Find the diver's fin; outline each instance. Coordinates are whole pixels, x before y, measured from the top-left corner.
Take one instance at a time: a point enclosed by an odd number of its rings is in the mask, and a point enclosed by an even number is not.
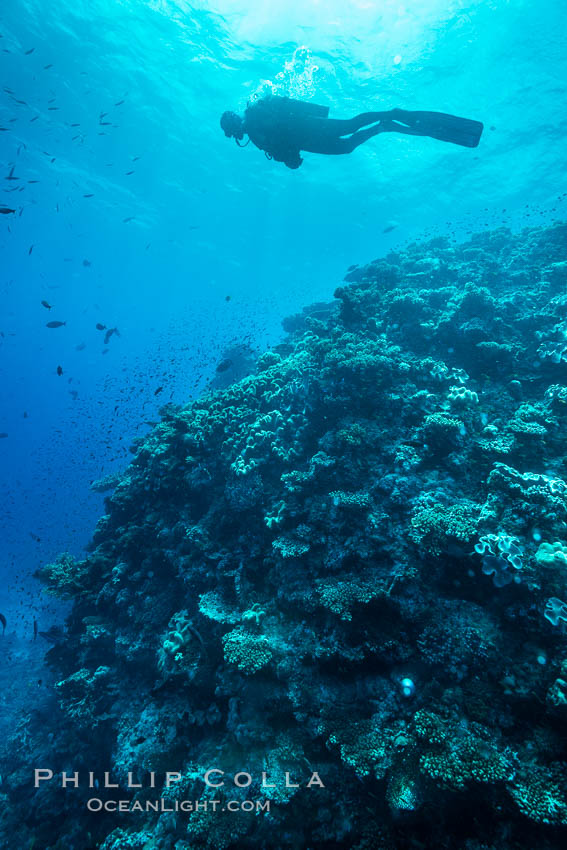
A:
[[[411,121],[410,126],[421,135],[425,135],[429,137],[467,147],[473,148],[478,146],[484,127],[481,122],[438,112],[411,112]]]

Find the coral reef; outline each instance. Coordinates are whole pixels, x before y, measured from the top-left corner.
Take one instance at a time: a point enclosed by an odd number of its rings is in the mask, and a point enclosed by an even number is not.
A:
[[[191,848],[435,848],[514,847],[558,848],[567,840],[567,510],[565,311],[567,307],[567,225],[511,233],[503,229],[479,234],[459,247],[439,238],[350,270],[333,306],[321,305],[289,320],[286,342],[260,357],[254,374],[182,407],[165,409],[162,421],[133,447],[133,459],[110,496],[84,561],[64,557],[39,571],[50,591],[73,601],[64,636],[47,654],[58,681],[49,702],[36,708],[4,747],[2,828],[19,847],[184,850]],[[120,790],[60,789],[48,781],[33,789],[23,766],[31,763],[57,771],[110,772]],[[140,803],[129,815],[87,811],[86,800],[113,795]],[[156,800],[188,799],[203,805],[187,812],[156,811],[144,804]],[[224,785],[212,787],[203,778],[210,768],[224,771]],[[267,800],[270,808],[250,813],[242,803]],[[179,782],[171,789],[163,778],[166,771],[179,771]],[[128,774],[143,787],[127,788]],[[204,806],[220,800],[218,813]]]

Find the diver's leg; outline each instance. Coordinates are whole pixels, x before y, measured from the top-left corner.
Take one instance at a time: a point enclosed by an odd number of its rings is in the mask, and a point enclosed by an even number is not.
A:
[[[402,121],[401,110],[392,110],[385,112],[373,112],[363,113],[349,120],[331,119],[315,119],[309,126],[309,134],[302,137],[298,143],[302,151],[331,155],[347,154],[371,138],[381,133],[391,131],[414,133],[412,129]]]
[[[381,122],[364,129],[362,129],[354,133],[346,139],[340,139],[346,144],[346,149],[341,152],[349,153],[371,138],[390,129],[386,123]]]
[[[427,135],[427,127],[420,117],[426,114],[399,109],[394,109],[387,113],[387,117],[383,123],[383,127],[384,131],[397,132],[404,134],[423,136]]]
[[[424,136],[468,147],[477,147],[484,128],[481,122],[437,112],[411,111],[395,109],[386,112],[366,112],[347,120],[323,119],[317,122],[322,132],[318,135],[322,143],[322,148],[316,152],[325,153],[346,153],[350,152],[373,136],[383,132],[396,132],[409,135]],[[302,146],[306,151],[311,148]]]
[[[350,153],[354,148],[351,142],[352,136],[348,138],[332,137],[321,139],[304,144],[300,150],[309,152],[328,155],[338,155]]]
[[[378,133],[383,131],[379,124],[365,130],[361,130],[345,138],[334,135],[322,135],[317,138],[313,138],[301,141],[301,150],[313,153],[328,155],[338,155],[351,153],[357,146]]]
[[[406,110],[398,109],[392,109],[388,116],[388,125],[387,129],[390,131],[396,131],[402,133],[420,135],[422,134],[422,129],[419,125],[419,121],[416,114]]]
[[[351,135],[363,127],[386,120],[390,117],[391,112],[385,111],[381,112],[368,112],[362,113],[350,119],[317,119],[319,125],[324,131],[330,135],[343,136]]]
[[[328,135],[350,136],[365,127],[372,125],[380,125],[382,129],[376,132],[387,131],[396,131],[410,134],[423,135],[423,129],[417,126],[423,113],[414,113],[399,109],[394,109],[387,111],[361,113],[351,119],[320,119],[320,123]]]
[[[383,112],[371,112],[363,113],[351,119],[344,121],[335,121],[335,124],[343,125],[340,129],[344,130],[339,135],[345,135],[348,133],[353,133],[365,126],[380,123],[382,131],[395,131],[403,133],[420,135],[424,134],[420,119],[425,113],[412,112],[400,109],[394,109]]]

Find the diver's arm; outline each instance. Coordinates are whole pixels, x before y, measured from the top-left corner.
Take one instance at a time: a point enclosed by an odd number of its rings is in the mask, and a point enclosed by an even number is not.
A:
[[[287,150],[274,151],[270,150],[269,152],[273,159],[284,164],[291,169],[296,169],[300,167],[303,161],[302,157],[300,155],[300,151],[295,149],[285,149]]]
[[[303,162],[303,159],[298,152],[297,157],[298,158],[285,160],[285,164],[288,168],[292,169],[296,169],[300,167]]]
[[[284,163],[289,169],[297,169],[303,163],[299,148],[291,142],[286,124],[289,119],[288,98],[273,97],[255,102],[246,109],[243,129],[255,146],[264,151],[268,156],[276,161]]]
[[[257,128],[253,128],[245,126],[245,131],[254,145],[265,152],[268,156],[276,161],[284,163],[289,169],[297,169],[303,162],[299,149],[286,145],[282,144],[280,139],[274,139],[273,134],[268,133]]]

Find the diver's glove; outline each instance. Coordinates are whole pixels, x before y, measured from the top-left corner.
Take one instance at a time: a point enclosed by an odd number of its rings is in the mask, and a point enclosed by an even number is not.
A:
[[[298,151],[297,155],[294,155],[285,159],[284,162],[287,167],[291,169],[295,169],[299,168],[303,161],[303,160]]]
[[[299,149],[295,149],[280,145],[279,148],[272,146],[270,150],[266,152],[266,156],[274,160],[285,164],[288,168],[295,169],[299,168],[303,161],[300,155]]]

